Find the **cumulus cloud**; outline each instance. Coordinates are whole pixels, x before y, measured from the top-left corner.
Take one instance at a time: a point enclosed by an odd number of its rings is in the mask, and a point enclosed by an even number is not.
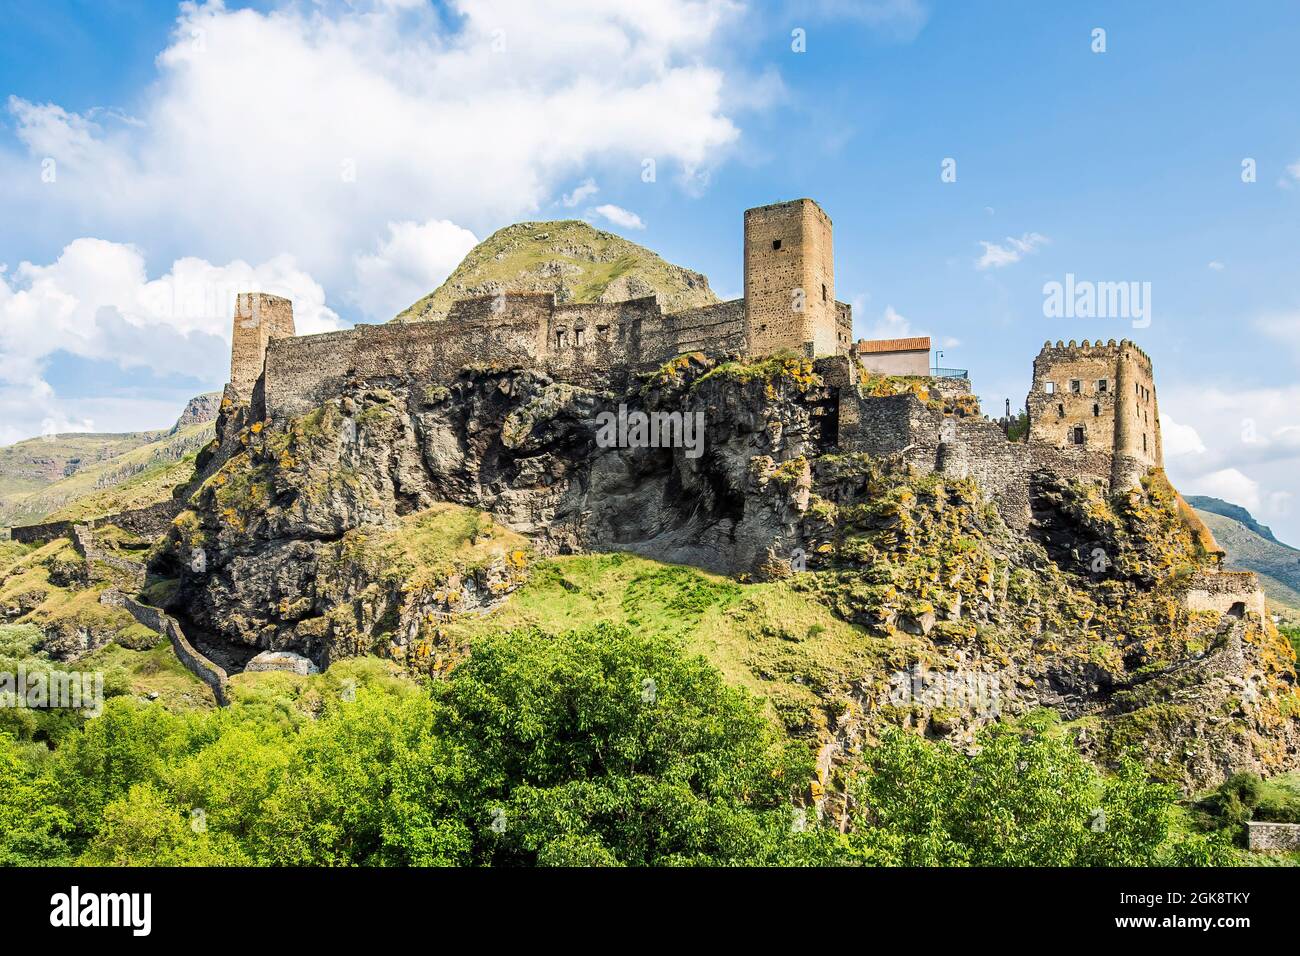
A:
[[[1167,414],[1161,413],[1160,420],[1163,451],[1166,458],[1177,457],[1188,455],[1199,455],[1205,453],[1206,447],[1195,428],[1177,422]]]
[[[598,192],[599,188],[593,179],[588,178],[571,192],[562,196],[562,205],[569,208],[576,207],[590,197]]]
[[[340,328],[338,316],[326,306],[324,289],[286,254],[257,265],[238,260],[219,266],[191,256],[175,261],[165,275],[149,280],[142,251],[131,245],[84,237],[69,243],[52,263],[41,265],[24,261],[11,273],[0,274],[0,408],[5,409],[5,428],[0,440],[10,441],[40,433],[74,430],[93,421],[87,415],[75,420],[45,380],[45,365],[57,354],[165,375],[180,371],[215,386],[225,379],[235,294],[257,289],[293,299],[297,329],[304,334]]]
[[[438,286],[478,242],[473,233],[447,220],[431,220],[422,224],[411,222],[389,223],[389,234],[372,253],[358,256],[356,264],[358,302],[368,316],[384,322]]]
[[[637,214],[621,207],[611,204],[604,204],[594,208],[592,212],[598,216],[621,228],[628,229],[640,230],[645,228],[645,224]]]
[[[70,229],[148,238],[150,254],[199,254],[212,261],[265,260],[287,251],[338,295],[352,292],[354,258],[389,239],[389,223],[444,220],[482,231],[540,208],[572,173],[601,165],[640,171],[643,159],[655,159],[661,181],[675,174],[697,183],[736,144],[740,131],[728,112],[728,73],[715,59],[727,48],[716,37],[741,9],[729,0],[645,0],[616,4],[587,0],[542,5],[531,0],[453,0],[445,17],[430,4],[289,4],[266,12],[230,9],[217,1],[183,5],[170,43],[157,58],[159,77],[137,106],[138,124],[11,96],[8,109],[21,149],[0,150],[0,179],[14,186],[0,202],[0,218],[26,222],[65,242]],[[41,182],[42,161],[55,161],[56,181]]]
[[[1259,483],[1234,468],[1229,468],[1216,471],[1196,478],[1189,486],[1190,493],[1213,496],[1243,507],[1250,511],[1259,513],[1261,502]]]
[[[982,270],[993,268],[1000,268],[1017,263],[1026,256],[1035,252],[1050,241],[1047,237],[1036,232],[1027,232],[1019,238],[1007,237],[1002,244],[989,241],[980,241],[985,250],[976,263],[976,268]]]

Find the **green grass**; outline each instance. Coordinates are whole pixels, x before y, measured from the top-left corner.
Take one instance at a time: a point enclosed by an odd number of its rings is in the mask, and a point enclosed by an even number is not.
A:
[[[730,683],[741,685],[765,699],[770,712],[793,734],[808,734],[850,703],[849,679],[884,675],[886,667],[901,666],[907,651],[902,642],[876,637],[837,618],[812,596],[797,592],[786,582],[741,585],[728,578],[621,553],[556,557],[539,563],[528,582],[500,607],[487,616],[459,619],[447,628],[452,639],[470,644],[485,633],[534,626],[554,634],[608,620],[649,632],[672,634],[720,669]]]
[[[694,275],[665,261],[652,251],[578,220],[518,223],[498,231],[474,248],[439,288],[428,294],[397,316],[397,320],[444,319],[454,301],[495,286],[521,292],[558,291],[561,281],[572,302],[595,302],[615,283],[624,278],[640,280],[657,294],[666,312],[718,302],[703,276]]]

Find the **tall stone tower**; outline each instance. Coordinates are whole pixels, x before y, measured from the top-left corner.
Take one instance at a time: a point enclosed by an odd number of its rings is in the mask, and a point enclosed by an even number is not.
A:
[[[832,221],[815,201],[806,198],[749,209],[744,213],[744,289],[746,309],[746,331],[749,355],[764,355],[789,349],[813,357],[846,351],[837,326],[838,307],[835,302]]]
[[[242,293],[237,295],[233,323],[230,383],[240,400],[248,403],[252,398],[255,384],[262,373],[269,342],[273,339],[295,336],[292,305],[289,299],[264,293]]]
[[[1163,466],[1161,433],[1151,360],[1141,348],[1126,339],[1117,344],[1113,339],[1106,343],[1046,343],[1034,363],[1033,382],[1026,406],[1029,418],[1029,440],[1059,447],[1082,447],[1110,454],[1110,483],[1113,491],[1134,487],[1149,468]]]

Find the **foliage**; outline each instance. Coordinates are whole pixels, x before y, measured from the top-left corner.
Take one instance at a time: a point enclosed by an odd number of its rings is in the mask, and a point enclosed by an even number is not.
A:
[[[986,730],[979,752],[971,757],[943,743],[933,744],[899,729],[888,732],[854,786],[853,826],[847,841],[854,855],[867,861],[905,865],[1056,866],[1084,865],[1099,866],[1218,864],[1229,860],[1226,843],[1215,837],[1182,832],[1175,826],[1176,791],[1171,787],[1150,782],[1136,761],[1124,761],[1115,775],[1106,778],[1082,758],[1045,713],[1037,713],[1016,726],[1001,723]]]

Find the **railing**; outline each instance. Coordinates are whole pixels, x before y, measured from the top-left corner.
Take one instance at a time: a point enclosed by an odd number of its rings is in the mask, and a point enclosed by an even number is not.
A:
[[[931,368],[931,377],[958,378],[965,379],[969,377],[967,369],[962,369],[938,367]]]

